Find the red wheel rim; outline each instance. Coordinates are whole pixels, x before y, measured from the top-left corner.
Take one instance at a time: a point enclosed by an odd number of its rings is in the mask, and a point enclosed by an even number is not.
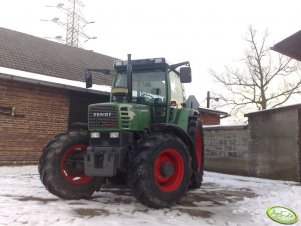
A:
[[[154,174],[156,183],[159,187],[160,189],[164,191],[169,192],[176,190],[180,185],[183,179],[184,175],[184,162],[182,157],[177,150],[169,148],[161,151],[157,158],[155,162]],[[173,165],[174,171],[172,175],[170,176],[166,176],[161,173],[161,168],[163,163],[170,163]]]
[[[195,148],[196,150],[195,149],[196,152],[198,164],[198,172],[200,172],[202,163],[202,142],[200,129],[197,129],[196,140]]]
[[[92,180],[93,178],[94,177],[85,175],[84,170],[84,155],[87,149],[87,145],[83,144],[80,144],[72,146],[66,150],[61,160],[60,165],[61,172],[65,179],[69,182],[73,184],[84,184]],[[80,168],[79,169],[76,167],[80,166]]]

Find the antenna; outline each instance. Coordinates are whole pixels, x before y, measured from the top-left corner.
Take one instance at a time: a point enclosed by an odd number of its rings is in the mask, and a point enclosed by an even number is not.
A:
[[[64,0],[68,2],[66,8],[64,3],[60,3],[55,6],[47,5],[45,6],[47,7],[51,7],[56,8],[63,12],[66,16],[67,19],[66,22],[62,22],[59,17],[54,17],[53,19],[49,20],[40,20],[43,21],[49,21],[54,23],[58,25],[63,28],[66,32],[66,36],[65,40],[61,38],[59,39],[56,37],[62,37],[58,35],[55,37],[44,37],[46,38],[50,38],[62,41],[65,41],[66,45],[76,47],[81,47],[83,42],[81,41],[86,42],[92,39],[97,39],[97,37],[93,37],[89,36],[85,33],[84,29],[87,25],[95,23],[94,21],[88,21],[84,18],[82,14],[81,9],[85,5],[79,0]]]

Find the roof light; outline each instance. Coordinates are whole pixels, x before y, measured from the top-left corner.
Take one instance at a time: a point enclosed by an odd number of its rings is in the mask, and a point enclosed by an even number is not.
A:
[[[163,59],[161,58],[155,58],[154,61],[154,63],[163,63]]]

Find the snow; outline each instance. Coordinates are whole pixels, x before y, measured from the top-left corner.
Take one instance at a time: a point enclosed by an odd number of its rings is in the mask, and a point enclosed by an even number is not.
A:
[[[232,129],[244,127],[248,126],[248,124],[246,123],[242,124],[229,124],[213,125],[204,125],[203,128],[218,128],[216,129],[220,128],[227,129],[227,128]]]
[[[87,85],[83,82],[72,80],[55,77],[40,74],[23,71],[4,67],[0,67],[0,74],[5,74],[15,76],[19,78],[24,78],[26,79],[39,81],[43,82],[47,82],[55,84],[59,84],[61,85],[68,86],[85,89]],[[111,91],[111,87],[110,86],[93,84],[93,86],[89,89],[98,91],[107,92],[109,93]]]
[[[204,183],[200,189],[188,192],[186,196],[181,199],[180,203],[169,209],[152,209],[144,206],[134,199],[127,188],[108,185],[93,195],[91,200],[62,200],[51,194],[46,190],[40,181],[38,173],[37,166],[23,166],[21,167],[0,167],[1,184],[0,189],[0,225],[57,225],[61,226],[68,225],[88,226],[101,225],[109,226],[126,225],[136,226],[141,225],[175,226],[226,225],[230,226],[247,225],[280,225],[268,218],[266,214],[267,207],[278,205],[290,208],[301,217],[301,187],[299,183],[284,181],[280,181],[228,175],[209,172],[205,172]],[[296,225],[301,225],[299,221]]]

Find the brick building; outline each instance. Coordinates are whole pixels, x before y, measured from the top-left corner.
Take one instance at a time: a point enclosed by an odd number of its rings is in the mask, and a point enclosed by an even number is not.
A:
[[[198,108],[203,125],[220,125],[220,123],[221,119],[231,116],[228,113],[221,111],[211,109],[207,108]]]
[[[204,108],[200,107],[200,105],[198,101],[194,95],[190,95],[187,99],[186,102],[186,106],[190,108],[196,109],[199,111],[201,120],[204,126],[205,125],[220,125],[220,120],[222,119],[230,116],[231,115],[225,112],[216,110],[208,108]]]
[[[87,68],[111,68],[115,58],[96,53],[91,51],[75,48],[4,28],[0,28],[0,165],[17,164],[31,164],[36,163],[43,147],[52,136],[62,131],[66,131],[74,121],[81,121],[83,122],[87,120],[87,106],[92,103],[108,101],[109,97],[111,78],[108,76],[98,76],[94,81],[96,84],[90,90],[85,89],[84,76],[84,70]]]

